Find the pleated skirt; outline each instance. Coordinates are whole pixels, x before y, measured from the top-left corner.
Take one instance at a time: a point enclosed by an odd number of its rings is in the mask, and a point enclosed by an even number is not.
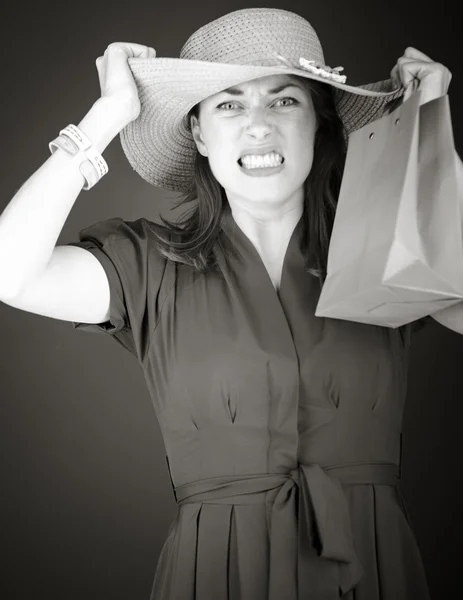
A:
[[[265,504],[225,504],[217,501],[192,503],[181,506],[172,524],[158,561],[150,600],[267,600],[271,594],[269,587],[269,535]],[[344,596],[344,600],[431,600],[422,560],[409,516],[399,487],[384,485],[362,484],[347,486],[344,490],[349,508],[355,549],[364,571],[360,582]],[[295,585],[282,600],[307,600],[298,596],[295,573]]]

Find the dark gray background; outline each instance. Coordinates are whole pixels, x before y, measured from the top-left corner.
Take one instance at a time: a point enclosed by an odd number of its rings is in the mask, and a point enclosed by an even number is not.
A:
[[[33,598],[52,600],[148,600],[158,556],[176,510],[165,460],[162,440],[141,369],[133,357],[108,336],[75,331],[70,323],[35,315],[0,304],[1,448],[1,551],[0,596],[6,600]],[[0,211],[4,208],[20,186],[49,157],[48,144],[69,123],[78,124],[100,93],[95,61],[112,41],[131,41],[155,47],[159,56],[177,56],[183,43],[196,28],[229,11],[247,7],[270,6],[296,11],[313,24],[324,46],[326,62],[332,66],[343,65],[350,85],[387,78],[397,59],[410,44],[447,66],[454,75],[449,92],[456,144],[461,156],[463,137],[463,76],[461,66],[461,25],[457,15],[457,3],[445,0],[425,6],[423,1],[332,0],[278,3],[182,2],[46,1],[31,4],[3,2],[0,22],[2,46],[1,75],[1,139],[3,143]],[[434,323],[414,336],[410,363],[408,395],[403,432],[403,489],[427,572],[434,600],[462,594],[458,558],[462,549],[461,501],[462,463],[461,457],[463,337]],[[172,195],[149,185],[132,170],[116,138],[104,153],[111,172],[93,189],[80,195],[62,231],[58,244],[77,240],[79,230],[96,221],[117,215],[131,221],[141,216],[155,220],[160,210],[166,215]]]

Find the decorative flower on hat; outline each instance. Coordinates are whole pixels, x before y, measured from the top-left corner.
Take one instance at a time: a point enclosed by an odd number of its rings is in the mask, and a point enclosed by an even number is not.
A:
[[[320,64],[316,64],[315,61],[300,57],[299,62],[300,67],[318,76],[340,83],[345,83],[347,78],[345,75],[340,75],[339,72],[345,69],[341,66],[332,68],[326,65]],[[288,60],[279,54],[275,55],[286,64],[291,67],[295,67]]]
[[[341,66],[332,68],[328,66],[324,65],[316,65],[314,61],[310,61],[300,56],[299,61],[300,65],[305,69],[311,72],[324,78],[330,79],[339,83],[345,83],[347,78],[345,75],[339,75],[340,70],[341,71],[345,69]]]

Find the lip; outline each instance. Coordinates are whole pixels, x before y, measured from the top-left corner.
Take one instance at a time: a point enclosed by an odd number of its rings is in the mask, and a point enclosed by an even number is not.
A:
[[[285,164],[283,161],[279,166],[275,167],[265,167],[250,169],[246,169],[237,163],[240,170],[246,175],[253,177],[261,177],[270,176],[278,173],[284,168]]]

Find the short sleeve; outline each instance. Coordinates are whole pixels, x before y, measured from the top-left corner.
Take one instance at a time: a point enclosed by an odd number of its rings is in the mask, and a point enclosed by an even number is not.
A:
[[[79,232],[79,242],[71,242],[66,245],[78,246],[88,250],[100,261],[107,275],[110,287],[110,319],[103,323],[95,324],[72,322],[73,327],[91,332],[100,332],[109,334],[142,362],[149,347],[151,335],[160,316],[160,311],[167,292],[165,279],[167,259],[160,254],[155,244],[153,228],[157,225],[143,218],[130,222],[117,216],[109,219],[95,223]]]

